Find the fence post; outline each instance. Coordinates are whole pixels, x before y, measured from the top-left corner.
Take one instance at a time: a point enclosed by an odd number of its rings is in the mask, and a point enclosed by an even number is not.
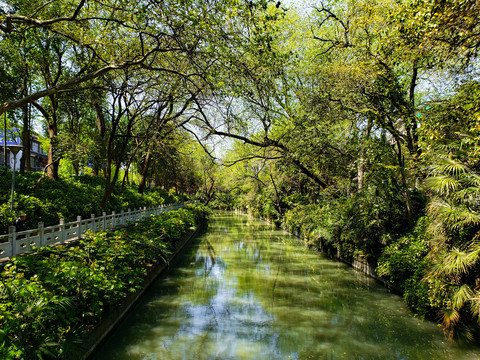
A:
[[[77,235],[78,240],[81,239],[82,235],[83,235],[82,228],[82,218],[81,216],[77,216],[78,228],[77,234],[78,236]]]
[[[16,256],[16,230],[15,226],[10,226],[9,229],[9,235],[11,246],[11,254],[8,256],[11,257]]]
[[[119,225],[124,226],[130,222],[135,222],[151,215],[157,215],[170,210],[182,207],[182,203],[176,203],[172,205],[168,205],[162,204],[155,207],[149,208],[145,206],[138,209],[133,209],[133,212],[129,207],[128,211],[121,210],[119,214],[112,210],[112,226],[114,229]],[[10,226],[9,229],[8,238],[11,245],[11,250],[9,254],[5,254],[9,257],[18,256],[16,244],[17,235],[15,226]],[[38,226],[39,246],[46,246],[44,223],[39,221]],[[78,233],[77,240],[81,239],[88,225],[88,220],[85,221],[84,229],[82,226],[82,217],[77,215]],[[66,242],[65,235],[66,232],[64,219],[60,219],[59,226],[59,242],[63,244]],[[92,231],[95,235],[97,231],[96,220],[95,214],[91,214]],[[106,224],[106,214],[104,211],[102,214],[103,231],[107,229]]]
[[[43,222],[39,222],[38,225],[39,242],[39,246],[45,246],[44,235],[44,224]]]
[[[106,212],[102,212],[102,230],[105,231],[106,229]]]
[[[60,231],[61,235],[60,241],[62,244],[65,243],[65,230],[64,219],[62,219],[64,218],[60,219],[59,223],[60,227]]]

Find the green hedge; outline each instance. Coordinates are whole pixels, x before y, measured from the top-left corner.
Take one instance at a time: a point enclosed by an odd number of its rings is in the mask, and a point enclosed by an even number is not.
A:
[[[39,173],[27,173],[23,175],[17,174],[16,179],[16,189],[14,210],[10,212],[11,171],[0,173],[0,234],[7,233],[9,227],[22,212],[27,214],[26,224],[27,229],[37,228],[38,222],[44,222],[45,226],[56,225],[60,218],[64,218],[66,222],[75,221],[78,215],[88,219],[92,214],[99,216],[104,211],[108,213],[116,211],[145,207],[152,207],[170,203],[183,202],[189,199],[183,195],[178,195],[172,192],[157,188],[140,195],[135,187],[127,185],[122,193],[119,184],[115,187],[113,195],[103,210],[99,207],[105,186],[105,178],[98,176],[83,175],[76,177],[64,177],[57,181],[47,178],[43,179],[35,196],[35,185],[40,175]]]
[[[76,341],[80,341],[111,307],[116,305],[130,293],[138,290],[151,267],[164,262],[174,249],[174,242],[185,235],[191,227],[207,219],[209,210],[201,205],[189,205],[182,209],[146,219],[130,227],[113,232],[90,234],[73,246],[46,247],[39,249],[37,253],[15,258],[6,266],[0,276],[0,359],[13,359],[62,358],[62,354],[68,353],[68,347]]]

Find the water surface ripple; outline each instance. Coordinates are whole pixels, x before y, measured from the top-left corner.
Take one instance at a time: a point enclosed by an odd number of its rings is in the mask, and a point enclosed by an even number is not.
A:
[[[460,349],[446,342],[440,329],[436,324],[414,318],[399,298],[362,273],[313,251],[306,249],[301,241],[279,230],[272,229],[262,221],[251,219],[245,216],[221,213],[212,218],[208,231],[197,239],[178,265],[155,283],[121,325],[97,353],[94,359],[139,359],[146,360],[169,359],[435,359],[480,359],[478,349]]]

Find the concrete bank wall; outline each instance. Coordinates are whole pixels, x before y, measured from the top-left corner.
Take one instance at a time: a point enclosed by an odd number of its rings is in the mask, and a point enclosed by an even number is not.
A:
[[[147,290],[157,278],[161,274],[168,269],[170,265],[182,252],[191,241],[207,224],[202,224],[195,229],[190,231],[185,238],[176,243],[176,249],[174,253],[170,255],[167,262],[159,265],[152,269],[142,283],[142,288],[136,292],[129,295],[117,306],[113,308],[103,317],[102,321],[98,324],[89,332],[88,337],[82,343],[77,345],[70,351],[63,356],[68,359],[77,359],[86,360],[91,358],[95,351],[108,337],[112,332],[120,323]]]
[[[306,246],[316,248],[314,249],[325,254],[331,258],[344,263],[352,267],[357,270],[361,271],[373,278],[385,287],[398,295],[402,295],[401,290],[395,287],[389,283],[383,278],[376,273],[375,267],[370,264],[363,258],[358,258],[353,260],[353,262],[341,257],[338,253],[338,249],[326,244],[319,242],[312,243],[306,238],[304,234],[298,233],[291,233],[284,229],[282,229],[290,234],[303,240]],[[234,213],[246,215],[252,217],[253,216],[245,212],[236,209]],[[261,218],[260,219],[266,222],[270,225],[274,225],[269,219]]]
[[[361,258],[354,259],[353,262],[339,256],[338,251],[339,250],[329,245],[318,242],[312,243],[306,238],[304,234],[298,233],[292,233],[284,229],[282,229],[290,234],[303,240],[306,246],[316,248],[314,249],[325,254],[331,258],[344,263],[354,268],[355,269],[363,272],[376,280],[385,287],[398,295],[402,295],[401,290],[393,286],[389,283],[383,278],[377,274],[374,267],[368,263],[365,259]],[[235,210],[235,214],[241,214],[249,216],[253,218],[253,216],[243,211],[239,210]],[[266,222],[271,225],[273,225],[272,222],[267,219],[259,217],[260,219]]]
[[[398,295],[402,295],[402,292],[397,288],[393,286],[383,278],[376,273],[375,267],[368,263],[366,259],[362,258],[357,258],[351,261],[340,256],[338,252],[338,249],[329,244],[330,245],[322,244],[321,242],[309,243],[306,237],[299,234],[293,234],[296,236],[302,238],[307,246],[314,247],[318,251],[326,254],[330,257],[337,260],[349,265],[355,269],[363,272],[369,276],[373,278],[385,287]]]

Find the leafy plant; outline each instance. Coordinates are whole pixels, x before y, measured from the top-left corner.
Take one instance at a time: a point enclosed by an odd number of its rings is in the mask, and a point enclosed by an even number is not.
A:
[[[143,280],[153,265],[164,263],[175,248],[175,242],[183,236],[193,225],[197,225],[208,217],[208,210],[200,205],[188,205],[186,208],[153,216],[127,228],[112,232],[90,233],[76,245],[41,248],[35,253],[15,258],[5,266],[4,270],[0,275],[0,353],[4,359],[21,359],[54,358],[62,357],[73,342],[77,341],[96,324],[108,310],[117,304],[129,294],[141,288]]]
[[[186,196],[180,195],[160,189],[154,189],[150,192],[145,194],[139,194],[136,189],[128,185],[122,193],[119,185],[115,190],[105,209],[99,207],[103,193],[105,178],[87,175],[62,177],[58,182],[47,178],[42,181],[38,193],[34,193],[35,184],[39,175],[34,173],[28,173],[24,175],[17,174],[17,180],[14,211],[10,211],[7,201],[0,205],[0,234],[8,233],[8,229],[22,212],[27,214],[25,227],[29,229],[36,228],[39,222],[43,222],[45,226],[57,225],[62,217],[67,222],[76,220],[77,216],[88,218],[93,214],[99,216],[103,211],[107,212],[158,206],[164,204],[187,201]],[[10,187],[6,186],[0,186],[0,198],[9,199]],[[0,183],[8,184],[8,173],[0,174]]]
[[[426,185],[433,195],[428,207],[428,212],[432,219],[432,224],[429,228],[432,234],[431,249],[429,254],[432,264],[427,273],[426,279],[434,278],[440,285],[435,287],[431,296],[443,299],[442,308],[442,321],[446,335],[450,338],[456,337],[458,329],[466,329],[467,335],[471,337],[476,326],[472,320],[480,321],[480,294],[478,286],[480,259],[480,206],[478,202],[478,196],[480,192],[480,176],[459,161],[449,157],[441,157],[431,168],[430,176],[426,181]]]

